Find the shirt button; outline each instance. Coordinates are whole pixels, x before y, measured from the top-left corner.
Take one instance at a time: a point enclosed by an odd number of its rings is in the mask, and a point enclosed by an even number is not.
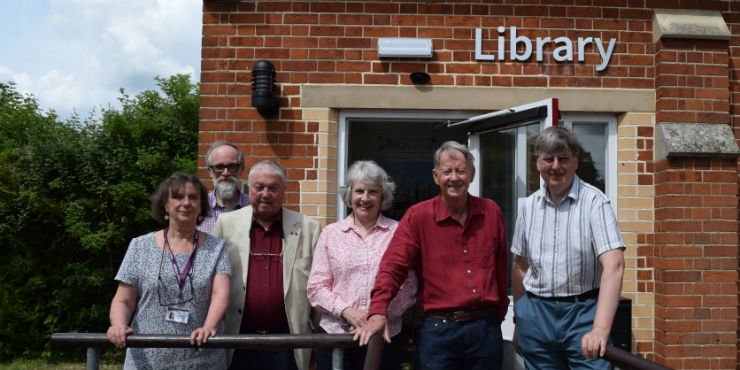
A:
[[[264,288],[267,288],[269,286],[266,284],[264,284]]]
[[[463,251],[464,254],[467,254],[467,250],[465,248]]]
[[[471,272],[471,270],[467,270],[467,273],[470,274]]]
[[[264,269],[267,270],[270,268],[267,266],[265,266]]]
[[[472,289],[472,292],[475,293],[477,292],[477,289]]]

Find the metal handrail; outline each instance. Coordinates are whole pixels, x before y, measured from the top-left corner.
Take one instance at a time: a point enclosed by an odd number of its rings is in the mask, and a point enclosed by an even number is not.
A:
[[[603,358],[608,361],[609,361],[618,366],[622,370],[672,370],[672,369],[635,355],[614,346],[607,346]]]
[[[207,343],[203,344],[200,348],[353,348],[358,346],[352,335],[324,334],[243,334],[239,335],[220,335],[209,338]],[[191,345],[189,335],[139,334],[132,334],[127,337],[126,342],[127,347],[168,348],[196,348],[199,346]],[[52,333],[50,341],[53,346],[98,348],[113,347],[105,333]],[[383,346],[382,337],[376,333],[369,341],[363,370],[378,370]],[[90,359],[88,355],[88,370]]]
[[[208,342],[200,346],[204,348],[354,348],[358,346],[352,335],[320,334],[244,334],[240,335],[220,335],[209,338]],[[189,335],[137,334],[127,336],[127,347],[168,348],[195,348],[198,346],[191,345]],[[635,355],[614,346],[607,346],[603,358],[618,366],[622,370],[672,370],[672,369]],[[113,347],[105,333],[52,333],[51,338],[51,345],[65,347],[77,347],[100,348]],[[383,344],[382,337],[376,333],[369,341],[363,369],[368,370],[376,370],[380,368]],[[88,349],[88,369],[95,368],[90,366],[90,352]]]

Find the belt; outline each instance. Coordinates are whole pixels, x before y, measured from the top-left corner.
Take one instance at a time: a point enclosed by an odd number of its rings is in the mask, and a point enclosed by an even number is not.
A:
[[[439,310],[431,310],[423,312],[423,316],[426,317],[462,322],[484,318],[497,314],[497,310],[495,306],[491,306],[478,310],[449,311]]]
[[[597,288],[578,295],[567,296],[559,297],[547,297],[539,296],[529,292],[526,294],[531,297],[535,297],[543,300],[561,302],[569,302],[571,303],[583,301],[589,299],[598,297],[599,289]]]

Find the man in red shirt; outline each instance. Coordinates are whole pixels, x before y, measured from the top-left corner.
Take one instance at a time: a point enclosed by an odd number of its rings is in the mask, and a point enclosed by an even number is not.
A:
[[[403,217],[382,259],[371,296],[368,322],[353,332],[361,345],[365,345],[373,334],[383,329],[385,341],[390,341],[386,324],[386,313],[389,302],[396,295],[410,268],[415,269],[419,283],[417,303],[423,314],[416,347],[416,369],[500,369],[503,355],[503,342],[500,325],[506,314],[509,302],[507,295],[508,275],[508,263],[505,230],[500,208],[491,200],[470,195],[467,190],[475,175],[474,157],[467,147],[453,141],[447,141],[435,153],[433,175],[436,184],[440,185],[440,195],[411,207]]]

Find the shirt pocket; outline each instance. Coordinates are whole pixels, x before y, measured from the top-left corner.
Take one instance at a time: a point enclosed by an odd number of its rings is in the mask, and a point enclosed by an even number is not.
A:
[[[495,253],[495,246],[498,245],[498,241],[496,237],[486,237],[481,241],[481,245],[474,248],[473,256],[476,262],[480,267],[485,268],[491,268],[493,265]]]

